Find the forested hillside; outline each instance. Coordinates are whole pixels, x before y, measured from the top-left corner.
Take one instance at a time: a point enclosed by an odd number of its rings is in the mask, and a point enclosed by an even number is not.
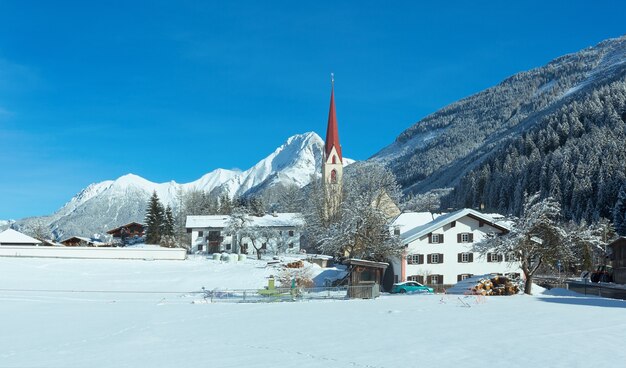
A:
[[[551,196],[561,203],[566,218],[577,220],[597,220],[600,216],[611,219],[620,188],[626,181],[626,70],[619,81],[597,88],[548,115],[532,130],[520,135],[464,177],[444,202],[447,206],[479,207],[482,203],[486,209],[506,213],[519,214],[525,193],[541,192],[543,196]]]
[[[605,41],[593,47],[555,59],[545,66],[517,74],[486,90],[452,104],[428,116],[403,132],[394,142],[371,158],[375,161],[381,161],[390,167],[407,193],[422,193],[434,189],[457,186],[462,178],[469,172],[481,167],[483,162],[503,153],[502,148],[544,125],[547,121],[556,119],[555,112],[568,111],[577,102],[576,109],[584,110],[582,100],[590,93],[617,81],[611,90],[619,90],[624,82],[624,71],[626,67],[626,35],[619,38]],[[621,114],[621,107],[616,106],[616,114]],[[560,140],[558,146],[566,142]]]

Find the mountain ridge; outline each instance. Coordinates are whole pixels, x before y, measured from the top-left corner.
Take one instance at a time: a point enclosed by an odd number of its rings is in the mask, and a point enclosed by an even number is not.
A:
[[[155,191],[162,202],[175,208],[179,206],[179,193],[194,190],[199,190],[219,195],[227,194],[232,198],[248,195],[278,185],[295,185],[302,187],[308,184],[312,174],[317,174],[321,163],[324,142],[314,131],[289,137],[286,142],[249,169],[244,171],[221,169],[216,169],[191,182],[179,183],[172,181],[157,183],[131,173],[125,174],[114,180],[107,180],[89,185],[79,192],[54,213],[48,216],[27,218],[16,221],[17,228],[29,229],[42,225],[50,228],[57,239],[78,235],[99,237],[107,230],[132,221],[142,222],[148,198]],[[346,165],[354,161],[346,158]]]

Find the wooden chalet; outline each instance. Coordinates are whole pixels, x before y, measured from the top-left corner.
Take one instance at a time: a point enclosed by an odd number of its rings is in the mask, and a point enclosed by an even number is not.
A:
[[[608,245],[612,248],[613,254],[612,254],[613,278],[615,283],[626,284],[626,237],[620,237]]]
[[[136,237],[134,236],[140,237],[144,236],[145,229],[145,225],[135,222],[130,223],[126,224],[106,232],[114,237],[113,238],[125,239],[127,238]]]
[[[62,245],[70,247],[76,247],[80,246],[85,247],[98,247],[109,246],[108,244],[100,242],[100,241],[84,237],[75,236],[62,241],[61,242]]]

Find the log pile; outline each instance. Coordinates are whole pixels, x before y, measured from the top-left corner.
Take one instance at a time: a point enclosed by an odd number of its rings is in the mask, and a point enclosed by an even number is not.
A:
[[[296,261],[290,263],[288,263],[283,267],[290,268],[303,268],[304,266],[304,262],[300,260]]]
[[[482,279],[471,289],[474,294],[483,295],[516,295],[519,291],[519,286],[509,278],[502,276],[495,276],[489,280],[488,278]]]

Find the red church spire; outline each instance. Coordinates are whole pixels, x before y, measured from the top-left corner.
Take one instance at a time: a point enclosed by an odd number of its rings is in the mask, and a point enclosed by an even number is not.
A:
[[[327,130],[326,135],[325,150],[326,158],[328,158],[331,152],[333,147],[335,147],[338,156],[339,162],[342,162],[342,156],[341,147],[339,143],[339,138],[338,131],[336,114],[335,110],[334,93],[334,76],[331,72],[331,94],[329,114]]]

